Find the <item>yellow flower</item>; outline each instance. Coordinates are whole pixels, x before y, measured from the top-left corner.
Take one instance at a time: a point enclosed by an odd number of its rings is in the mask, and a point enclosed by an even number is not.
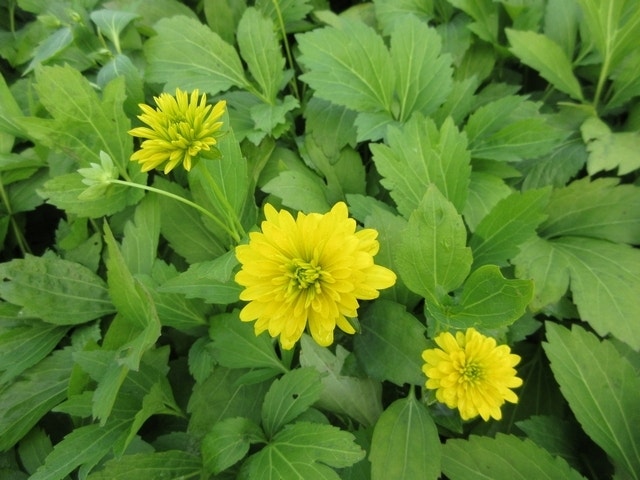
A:
[[[514,368],[520,361],[520,356],[513,354],[507,345],[496,346],[496,342],[493,338],[482,335],[472,327],[463,332],[456,332],[455,338],[450,332],[443,332],[434,339],[440,348],[428,349],[423,352],[422,357],[426,363],[422,369],[428,379],[426,383],[426,388],[436,390],[436,399],[451,408],[458,408],[462,419],[468,420],[480,415],[486,422],[492,417],[498,421],[502,417],[500,407],[506,402],[517,403],[518,399],[515,393],[509,389],[521,386],[523,381],[516,376],[517,372]]]
[[[391,270],[375,264],[373,258],[378,252],[377,230],[369,229],[356,230],[356,222],[349,218],[346,204],[340,201],[326,214],[298,214],[296,219],[286,210],[278,211],[268,203],[265,207],[266,220],[261,223],[261,232],[251,232],[249,244],[236,247],[236,255],[243,268],[235,276],[236,282],[245,288],[240,295],[241,300],[250,301],[240,312],[240,320],[247,322],[256,320],[255,327],[256,336],[267,329],[272,337],[279,337],[283,349],[291,349],[307,327],[315,341],[324,347],[332,344],[335,326],[348,333],[356,333],[346,317],[357,317],[358,300],[369,300],[379,297],[378,290],[391,287],[397,278]]]
[[[164,174],[168,173],[181,163],[188,172],[197,161],[199,154],[214,156],[219,153],[215,147],[217,140],[221,135],[219,131],[223,123],[218,121],[225,111],[226,101],[217,102],[215,106],[207,105],[205,93],[200,97],[197,88],[189,95],[177,88],[175,97],[165,92],[154,98],[157,108],[155,109],[145,104],[139,105],[143,113],[137,117],[148,126],[131,129],[128,133],[134,136],[146,139],[142,143],[141,148],[131,156],[131,160],[142,164],[141,171],[149,171],[164,165]]]

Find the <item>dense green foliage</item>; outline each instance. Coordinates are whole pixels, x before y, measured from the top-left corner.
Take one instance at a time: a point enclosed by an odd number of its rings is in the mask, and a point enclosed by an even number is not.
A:
[[[0,0],[0,479],[151,479],[468,479],[485,472],[490,478],[640,478],[640,105],[640,0],[380,0],[338,3],[325,0],[51,0]],[[110,159],[119,178],[188,198],[216,215],[224,212],[197,172],[145,173],[129,157],[140,144],[126,132],[139,123],[139,103],[153,104],[153,96],[180,88],[228,101],[221,158],[205,164],[247,232],[258,227],[264,202],[295,212],[324,212],[341,200],[362,226],[379,230],[380,251],[375,260],[398,274],[396,285],[360,307],[356,335],[338,335],[331,348],[320,347],[306,334],[294,351],[284,351],[266,334],[255,337],[252,324],[240,322],[234,241],[225,230],[189,206],[157,194],[115,183],[89,192],[79,171]],[[509,345],[521,356],[519,404],[504,406],[502,421],[463,421],[425,389],[421,355],[437,331],[472,327]]]

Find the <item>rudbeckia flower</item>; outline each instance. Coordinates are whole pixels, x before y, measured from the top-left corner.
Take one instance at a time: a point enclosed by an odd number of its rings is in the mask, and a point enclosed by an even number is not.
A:
[[[372,229],[357,230],[355,221],[349,217],[346,204],[340,201],[327,214],[309,213],[298,213],[296,219],[286,210],[278,211],[268,203],[265,207],[266,220],[261,223],[261,232],[251,232],[249,244],[236,246],[236,255],[243,268],[235,276],[236,282],[245,288],[240,295],[240,299],[249,302],[240,312],[240,319],[246,322],[255,321],[255,335],[268,331],[272,337],[278,337],[283,349],[291,349],[307,328],[318,345],[327,346],[333,343],[335,327],[349,334],[356,333],[348,318],[356,318],[360,300],[370,300],[379,297],[379,290],[392,286],[397,278],[391,270],[373,263],[379,248],[376,231]]]
[[[220,153],[215,146],[222,133],[219,131],[223,123],[218,121],[225,111],[226,101],[217,102],[215,107],[206,103],[206,95],[199,96],[199,90],[195,90],[189,95],[177,88],[175,97],[165,92],[154,98],[157,108],[144,104],[139,105],[143,113],[137,117],[148,126],[131,129],[128,134],[145,139],[138,150],[131,156],[131,160],[139,162],[142,166],[141,171],[149,171],[163,166],[165,175],[181,163],[188,172],[201,156],[218,157]]]
[[[506,402],[517,403],[517,395],[510,389],[522,386],[522,380],[516,376],[517,372],[514,368],[520,361],[520,356],[512,354],[508,345],[497,346],[495,339],[483,335],[471,327],[463,332],[456,332],[455,336],[448,332],[441,333],[434,339],[439,348],[425,350],[422,355],[425,363],[422,369],[427,377],[426,388],[435,390],[436,399],[452,409],[458,409],[463,420],[468,420],[480,415],[485,422],[492,418],[500,420],[502,416],[500,407]]]

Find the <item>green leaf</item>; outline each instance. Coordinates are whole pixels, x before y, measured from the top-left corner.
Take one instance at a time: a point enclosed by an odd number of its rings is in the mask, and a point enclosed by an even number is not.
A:
[[[100,99],[87,79],[77,70],[69,66],[61,66],[37,68],[35,87],[41,102],[55,120],[23,118],[25,128],[34,127],[30,130],[39,142],[62,151],[76,161],[79,167],[88,167],[90,162],[100,163],[99,152],[104,151],[111,157],[122,173],[127,172],[128,160],[131,155],[133,142],[127,131],[130,127],[130,119],[123,113],[122,106],[125,99],[124,79],[117,78],[106,86]],[[37,127],[46,126],[45,131]]]
[[[498,36],[499,18],[498,5],[493,0],[448,0],[452,5],[462,10],[476,21],[472,23],[467,27],[481,39],[492,44],[498,44]]]
[[[211,474],[216,475],[240,461],[248,452],[251,444],[267,442],[259,426],[247,418],[236,417],[223,420],[215,424],[209,433],[203,438],[201,447],[204,469]]]
[[[576,440],[582,432],[576,423],[553,416],[549,415],[535,415],[525,420],[516,422],[518,427],[525,432],[526,436],[540,446],[544,448],[553,455],[562,457],[573,466],[580,465],[579,458],[581,454],[579,444]]]
[[[133,219],[125,224],[121,250],[124,261],[128,268],[132,274],[151,274],[157,253],[160,231],[160,210],[158,197],[155,195],[146,195],[136,208]]]
[[[0,131],[5,132],[13,136],[20,137],[24,137],[26,135],[22,127],[18,124],[17,120],[24,116],[23,115],[22,111],[5,80],[4,76],[0,73]]]
[[[534,294],[530,306],[533,311],[539,311],[545,307],[558,302],[568,289],[570,276],[568,266],[568,260],[559,250],[555,248],[553,243],[535,236],[522,244],[520,251],[512,260],[516,268],[516,278],[531,279],[535,284]]]
[[[37,317],[48,323],[59,325],[71,325],[85,323],[113,312],[113,307],[103,280],[84,266],[49,255],[42,257],[28,255],[23,259],[15,259],[0,265],[0,277],[3,281],[0,285],[0,295],[6,301],[21,306],[23,315]]]
[[[460,439],[451,439],[447,441],[442,450],[442,470],[445,475],[452,480],[463,480],[471,477],[482,478],[495,478],[521,480],[526,480],[532,478],[554,480],[560,478],[571,480],[577,480],[585,478],[567,464],[565,460],[559,457],[554,457],[541,447],[527,439],[520,439],[516,436],[498,433],[495,438],[471,435],[468,440]]]
[[[36,68],[48,60],[50,60],[58,54],[62,52],[73,43],[73,30],[68,26],[63,26],[41,41],[33,51],[33,58],[25,70],[25,74],[32,72]]]
[[[461,285],[468,274],[472,263],[471,251],[466,245],[466,230],[462,220],[455,208],[440,192],[437,187],[431,185],[427,189],[423,199],[409,219],[407,228],[403,233],[403,242],[399,245],[396,257],[397,271],[408,288],[424,297],[429,302],[440,303],[448,293]]]
[[[430,479],[438,479],[440,474],[441,447],[437,429],[426,407],[411,395],[404,399],[397,400],[387,408],[378,421],[374,430],[369,458],[372,464],[371,475],[372,480],[411,478]]]
[[[158,452],[133,454],[111,459],[106,462],[101,470],[90,474],[87,480],[128,480],[132,478],[143,478],[147,480],[160,480],[185,478],[194,478],[200,474],[202,467],[202,463],[199,457],[187,452],[179,450],[171,450]]]
[[[261,406],[267,390],[271,383],[271,380],[259,383],[245,384],[241,382],[242,377],[248,373],[246,369],[229,369],[219,366],[214,371],[204,382],[196,384],[190,397],[187,411],[190,415],[188,432],[196,436],[205,436],[214,424],[226,418],[245,417],[257,424],[261,421]]]
[[[196,89],[214,95],[235,86],[242,87],[248,85],[240,59],[235,49],[214,32],[196,20],[182,16],[177,16],[170,18],[163,18],[154,27],[157,33],[145,43],[144,50],[148,63],[146,74],[147,81],[163,83],[166,91],[173,92],[177,88],[188,91]]]
[[[610,129],[603,121],[596,117],[589,117],[582,125],[580,129],[589,154],[587,162],[587,170],[590,175],[603,171],[617,169],[618,175],[624,175],[640,168],[640,132],[628,132],[612,133]]]
[[[181,273],[164,283],[158,290],[163,293],[174,293],[183,295],[187,298],[202,298],[205,302],[224,305],[238,302],[239,294],[243,289],[234,280],[234,269],[238,264],[234,252],[230,251],[211,261],[196,263],[192,263],[186,271]]]
[[[284,170],[262,187],[262,190],[277,196],[282,199],[282,204],[287,207],[305,212],[327,212],[331,207],[325,196],[326,186],[320,177],[311,171],[298,170],[294,171],[290,170]]]
[[[21,377],[0,391],[0,451],[8,450],[25,436],[40,420],[47,413],[66,398],[68,385],[73,363],[70,349],[57,351],[37,364],[24,371]]]
[[[571,59],[575,52],[575,48],[580,20],[580,9],[577,2],[567,2],[563,0],[550,0],[546,3],[544,22],[544,34],[555,43],[561,47],[567,58]]]
[[[83,177],[75,171],[74,173],[57,176],[46,182],[38,193],[46,199],[47,203],[51,204],[68,213],[84,217],[95,218],[114,214],[122,210],[129,205],[136,204],[145,194],[139,189],[121,185],[110,185],[104,195],[98,198],[86,199],[78,197],[87,189],[87,185],[82,182]],[[49,135],[56,135],[55,131],[51,131]],[[142,174],[142,179],[146,178],[146,174]]]
[[[507,28],[505,31],[511,47],[510,49],[523,63],[536,70],[557,89],[580,101],[584,99],[579,83],[573,72],[571,62],[562,48],[550,38],[542,34],[531,31],[520,31]]]
[[[610,333],[636,350],[640,350],[640,297],[637,293],[640,289],[640,273],[636,267],[640,262],[640,251],[627,246],[594,239],[575,237],[563,237],[552,243],[560,250],[567,260],[571,278],[571,287],[574,302],[578,308],[582,320],[588,322],[600,336],[604,336]]]
[[[471,327],[477,327],[481,329],[494,329],[510,325],[524,315],[525,311],[533,296],[534,286],[532,280],[505,279],[496,265],[485,265],[472,272],[466,281],[459,299],[459,304],[449,309],[447,318],[450,327],[465,329]]]
[[[630,184],[618,185],[619,180],[615,178],[600,178],[592,180],[588,177],[574,181],[564,188],[554,190],[547,208],[548,217],[540,227],[540,236],[551,238],[566,235],[575,235],[602,239],[621,243],[640,244],[640,188]]]
[[[30,478],[34,480],[61,480],[78,467],[82,466],[88,470],[92,468],[111,451],[115,443],[122,438],[126,431],[126,422],[119,421],[111,423],[104,427],[94,424],[82,426],[75,429],[56,445],[52,453],[47,456],[45,463]]]
[[[371,378],[363,378],[345,375],[341,373],[348,356],[349,352],[340,345],[336,345],[336,351],[335,355],[325,348],[320,346],[307,334],[303,334],[301,341],[300,363],[302,367],[313,367],[321,373],[322,389],[319,400],[313,405],[323,410],[343,415],[347,415],[365,427],[372,426],[377,420],[383,409],[381,399],[382,385]]]
[[[640,53],[637,49],[627,55],[622,61],[620,65],[611,75],[613,79],[612,86],[613,94],[607,103],[607,109],[613,109],[624,106],[630,100],[634,97],[640,95]]]
[[[243,466],[243,471],[249,479],[256,480],[280,478],[299,478],[323,480],[337,480],[341,477],[330,467],[339,468],[348,467],[365,457],[365,453],[354,441],[353,435],[334,426],[304,422],[300,422],[287,426],[275,436],[265,448],[250,457]]]
[[[49,354],[68,331],[68,327],[47,324],[34,319],[28,319],[10,328],[0,327],[0,379],[0,385],[7,383],[28,368],[38,363]]]
[[[588,37],[602,56],[602,61],[611,69],[615,68],[624,57],[639,46],[640,42],[637,36],[637,30],[640,25],[640,12],[635,1],[619,0],[578,0],[583,14],[582,18],[588,30]]]
[[[356,114],[355,112],[344,107],[316,97],[312,97],[308,102],[304,110],[303,115],[306,121],[306,133],[312,135],[327,157],[331,158],[335,156],[340,149],[347,145],[355,148],[356,142],[356,131],[354,125]]]
[[[512,258],[518,253],[520,245],[535,235],[535,230],[545,218],[544,210],[549,200],[550,189],[541,189],[537,190],[531,190],[521,193],[515,192],[499,201],[494,207],[479,223],[470,239],[469,244],[473,251],[474,259],[474,267],[490,264],[496,264],[500,266],[507,266],[508,260]]]
[[[161,233],[176,253],[183,257],[190,264],[214,259],[225,253],[226,249],[212,232],[204,226],[201,215],[193,208],[161,195],[160,199],[161,221]],[[175,183],[157,176],[154,181],[154,186],[174,194],[190,199],[189,192]]]
[[[300,23],[308,13],[314,9],[314,5],[310,4],[308,0],[278,0],[277,8],[271,0],[256,0],[256,6],[263,14],[271,19],[276,25],[281,19],[285,27],[285,31],[290,32],[291,28]]]
[[[35,427],[22,439],[18,448],[20,462],[24,465],[24,469],[30,474],[33,474],[39,466],[43,464],[46,457],[53,449],[52,443],[49,437],[45,431],[39,427]]]
[[[551,368],[558,383],[573,412],[585,431],[612,459],[619,477],[638,478],[640,470],[640,433],[634,426],[640,422],[640,411],[636,408],[637,400],[640,396],[640,380],[627,360],[622,358],[612,343],[606,340],[599,341],[597,337],[574,324],[571,331],[547,321],[546,326],[548,342],[542,344],[551,362]]]
[[[275,352],[273,342],[270,336],[266,334],[256,336],[253,324],[242,322],[239,318],[237,310],[232,313],[225,313],[214,316],[210,322],[209,336],[212,340],[211,350],[217,362],[226,367],[233,368],[259,368],[270,369],[276,372],[286,372],[286,369]]]
[[[404,306],[390,301],[378,300],[359,315],[363,334],[354,337],[354,350],[368,376],[377,380],[383,381],[388,380],[399,386],[406,384],[421,385],[426,381],[421,370],[422,364],[421,353],[430,346],[425,337],[425,327],[411,313],[407,312]]]
[[[394,83],[392,59],[381,37],[371,28],[360,21],[343,19],[340,23],[340,28],[327,27],[295,36],[302,55],[298,59],[307,71],[299,78],[309,84],[314,90],[317,97],[342,105],[357,111],[375,112],[380,111],[391,111]]]
[[[313,405],[320,397],[322,386],[320,379],[320,372],[312,367],[301,367],[285,373],[282,377],[274,381],[266,395],[262,408],[262,424],[267,437],[271,438],[286,425],[294,420]]]
[[[117,47],[118,51],[120,47],[120,34],[126,27],[130,23],[138,17],[138,15],[131,12],[105,9],[92,11],[90,14],[90,18],[96,25],[100,31],[100,33],[106,36]]]
[[[254,144],[258,145],[267,134],[277,139],[288,130],[292,126],[291,112],[300,106],[297,99],[291,95],[287,95],[281,100],[279,99],[275,100],[270,104],[262,103],[252,106],[250,112],[251,119],[253,120],[256,131],[250,132],[247,136]]]
[[[255,8],[247,8],[243,14],[237,27],[237,39],[240,52],[248,67],[249,71],[258,84],[266,102],[274,102],[283,82],[283,73],[285,62],[275,30],[275,26],[271,19],[264,16]]]
[[[529,101],[524,96],[508,95],[483,105],[470,115],[464,130],[467,134],[472,157],[477,158],[501,161],[519,161],[523,159],[540,157],[558,147],[561,140],[566,136],[565,132],[549,123],[546,117],[538,112],[539,104]]]
[[[466,139],[464,134],[460,133],[451,119],[447,119],[439,130],[432,120],[415,114],[401,129],[390,128],[388,134],[388,146],[381,144],[370,145],[376,167],[382,176],[381,184],[389,190],[401,214],[407,218],[422,200],[425,191],[431,185],[435,185],[445,197],[461,212],[465,203],[471,170],[469,153],[466,147]]]
[[[397,116],[398,120],[403,121],[408,120],[415,111],[426,115],[433,113],[447,98],[452,88],[452,78],[451,59],[448,54],[441,54],[441,39],[437,32],[415,16],[409,15],[400,22],[397,22],[391,35],[390,52],[396,75],[396,88],[399,98],[399,112]]]
[[[503,179],[494,175],[482,172],[472,171],[470,177],[466,203],[462,212],[467,225],[472,232],[476,229],[481,220],[495,207],[498,202],[512,193],[512,189],[506,185]]]
[[[376,17],[385,35],[390,35],[399,20],[402,22],[407,20],[409,14],[417,18],[426,24],[433,16],[433,2],[426,2],[422,0],[374,0],[375,11]]]

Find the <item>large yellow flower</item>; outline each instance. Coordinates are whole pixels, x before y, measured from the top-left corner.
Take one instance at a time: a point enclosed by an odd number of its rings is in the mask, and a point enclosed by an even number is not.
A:
[[[241,300],[250,301],[240,312],[240,319],[247,322],[256,320],[255,327],[256,336],[267,329],[272,338],[278,336],[283,349],[291,349],[307,327],[317,343],[323,346],[332,344],[335,326],[348,333],[356,332],[346,317],[357,317],[358,300],[370,300],[379,296],[378,290],[391,287],[397,278],[391,270],[375,264],[373,258],[378,251],[377,231],[370,229],[356,230],[356,222],[349,218],[346,204],[340,201],[326,214],[298,214],[296,219],[286,210],[278,211],[268,203],[265,207],[266,220],[261,223],[261,232],[251,232],[249,244],[236,247],[236,255],[243,268],[235,276],[236,283],[246,287],[239,296]]]
[[[145,104],[139,105],[143,113],[137,117],[149,127],[136,127],[128,132],[133,136],[144,138],[140,149],[131,156],[131,160],[142,164],[141,171],[149,171],[164,165],[164,174],[168,173],[181,163],[187,171],[191,169],[200,154],[214,156],[219,153],[215,147],[218,138],[222,135],[219,131],[223,123],[218,121],[225,111],[226,101],[217,102],[215,106],[207,105],[205,93],[200,97],[197,88],[189,95],[177,88],[175,97],[165,92],[154,98],[157,108],[155,109]]]
[[[426,363],[422,369],[428,379],[426,383],[426,388],[436,390],[436,399],[451,408],[458,408],[462,419],[468,420],[480,415],[486,422],[492,417],[499,421],[502,416],[500,408],[505,402],[517,403],[518,398],[511,388],[519,387],[522,383],[514,367],[520,362],[520,357],[512,353],[507,345],[496,346],[496,342],[493,338],[482,335],[472,327],[463,332],[456,332],[455,338],[450,332],[443,332],[434,339],[440,348],[424,350],[422,356]]]

